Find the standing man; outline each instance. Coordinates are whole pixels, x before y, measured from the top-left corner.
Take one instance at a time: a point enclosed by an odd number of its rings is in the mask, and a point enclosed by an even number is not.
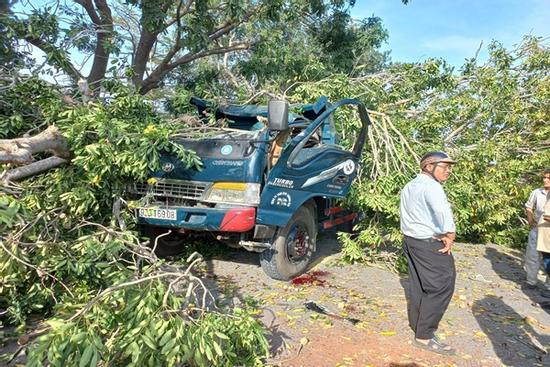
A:
[[[454,292],[456,273],[454,261],[451,251],[455,235],[455,225],[450,205],[441,184],[449,178],[454,161],[445,152],[435,151],[424,155],[420,162],[421,173],[404,187],[401,193],[400,212],[401,231],[404,235],[403,249],[408,261],[409,275],[408,298],[408,314],[409,324],[415,335],[414,345],[441,354],[453,354],[454,350],[449,345],[442,343],[434,334]]]
[[[543,213],[543,209],[547,199],[547,195],[550,190],[550,169],[546,169],[543,174],[543,187],[535,189],[531,194],[528,200],[525,204],[527,218],[530,229],[525,255],[524,268],[526,272],[526,284],[528,288],[535,289],[537,285],[538,273],[540,266],[540,256],[537,250],[538,224],[541,223],[541,218]],[[549,279],[547,276],[546,283],[546,292],[550,297],[550,286]]]

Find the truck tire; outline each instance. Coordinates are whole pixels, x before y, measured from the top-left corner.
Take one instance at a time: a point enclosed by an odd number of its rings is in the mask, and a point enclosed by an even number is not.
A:
[[[180,254],[184,252],[186,243],[184,235],[176,232],[173,232],[169,234],[164,236],[164,234],[170,229],[160,228],[150,229],[147,234],[150,240],[150,244],[149,247],[153,248],[158,237],[157,245],[155,249],[155,253],[158,257],[162,258],[170,256],[174,256]]]
[[[260,254],[260,261],[263,271],[270,277],[277,280],[289,280],[305,272],[310,261],[315,247],[317,232],[317,228],[313,212],[309,206],[301,206],[294,214],[286,226],[278,229],[276,233],[271,247]]]

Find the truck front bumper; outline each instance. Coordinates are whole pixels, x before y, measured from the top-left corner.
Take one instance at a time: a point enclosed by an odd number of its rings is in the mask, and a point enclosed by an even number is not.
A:
[[[176,207],[165,208],[167,210],[175,210],[175,215],[173,219],[147,217],[140,214],[140,210],[137,211],[138,223],[156,226],[178,228],[199,231],[239,232],[246,232],[254,228],[256,221],[256,208],[252,207],[237,207],[224,209],[212,208]],[[163,208],[154,207],[156,208],[141,208],[146,210],[151,209],[163,210]],[[171,217],[169,215],[164,217]]]

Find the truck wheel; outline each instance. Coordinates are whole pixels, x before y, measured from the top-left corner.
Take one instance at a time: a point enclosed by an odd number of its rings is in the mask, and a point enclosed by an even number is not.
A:
[[[262,268],[267,275],[274,279],[281,280],[289,280],[305,272],[310,261],[314,250],[317,233],[317,229],[312,210],[309,207],[301,206],[292,217],[286,226],[278,229],[271,247],[260,254],[260,261]]]
[[[167,235],[162,235],[169,231],[167,229],[154,229],[149,232],[148,236],[150,240],[150,244],[149,247],[153,248],[158,237],[157,245],[155,249],[155,254],[159,257],[175,256],[183,252],[185,248],[185,235],[175,232],[173,232]]]

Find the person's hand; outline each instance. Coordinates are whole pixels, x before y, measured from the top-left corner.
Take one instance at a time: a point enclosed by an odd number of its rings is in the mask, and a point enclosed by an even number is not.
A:
[[[438,252],[449,255],[451,254],[451,250],[454,240],[454,234],[446,234],[444,235],[439,235],[434,237],[434,238],[439,240],[443,243],[444,247],[442,249],[438,250]]]
[[[543,218],[546,222],[550,222],[550,215],[544,215]]]
[[[533,221],[530,221],[529,224],[529,228],[532,229],[536,228],[537,227],[537,223]]]

